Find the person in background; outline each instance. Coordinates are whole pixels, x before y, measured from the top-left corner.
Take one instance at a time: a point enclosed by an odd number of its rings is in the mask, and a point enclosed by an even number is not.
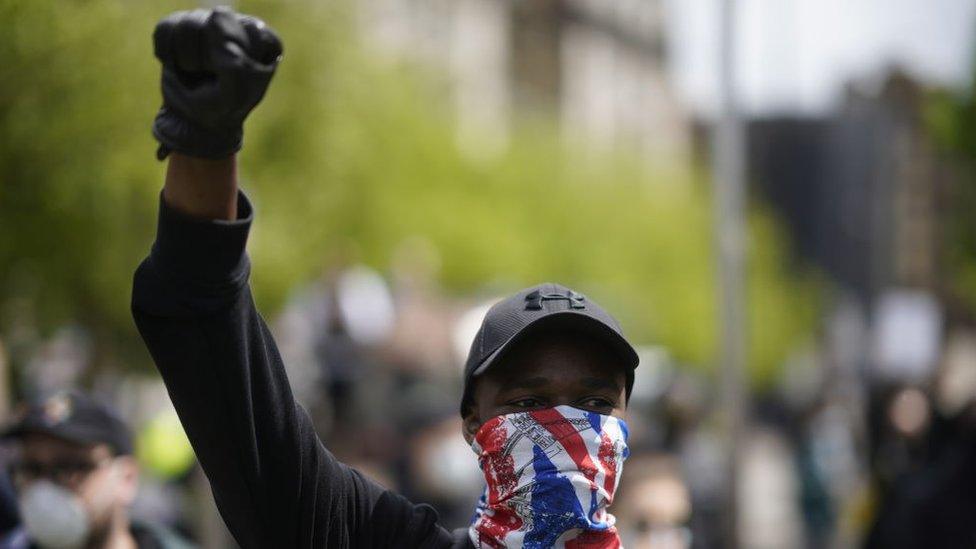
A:
[[[12,461],[9,465],[10,476],[17,494],[22,524],[0,538],[0,549],[42,548],[65,549],[148,549],[190,549],[189,544],[163,528],[130,519],[128,510],[136,496],[139,480],[139,469],[134,457],[132,434],[122,419],[109,407],[79,392],[59,392],[23,407],[14,422],[2,434],[2,438],[14,444]]]

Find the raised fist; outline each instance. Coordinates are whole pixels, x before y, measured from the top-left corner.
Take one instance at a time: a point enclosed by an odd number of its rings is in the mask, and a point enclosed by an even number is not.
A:
[[[211,158],[223,158],[241,150],[244,120],[264,95],[282,54],[282,45],[276,34],[259,19],[237,13],[224,6],[210,10],[181,11],[171,14],[158,23],[153,34],[155,56],[163,63],[161,81],[163,104],[154,121],[153,134],[160,143],[157,156],[161,160],[173,150],[192,156]]]

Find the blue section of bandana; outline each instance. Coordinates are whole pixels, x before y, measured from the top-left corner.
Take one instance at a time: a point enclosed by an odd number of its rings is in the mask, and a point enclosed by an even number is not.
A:
[[[586,416],[591,426],[598,436],[602,435],[601,415],[597,413],[593,412],[588,412]]]
[[[623,436],[623,441],[626,443],[629,439],[629,430],[626,422],[620,419],[617,419],[618,424],[621,432]],[[628,447],[625,443],[622,454],[623,459],[626,459],[630,454],[629,445]]]
[[[562,534],[570,529],[583,527],[588,521],[584,515],[572,484],[568,479],[559,473],[555,465],[538,446],[534,446],[533,466],[537,482],[533,485],[531,498],[532,520],[532,528],[524,538],[524,549],[550,549]]]

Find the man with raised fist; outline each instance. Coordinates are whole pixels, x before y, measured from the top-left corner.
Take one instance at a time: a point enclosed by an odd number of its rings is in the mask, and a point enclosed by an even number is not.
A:
[[[161,21],[154,32],[155,54],[162,64],[163,105],[153,125],[161,159],[169,158],[155,244],[135,275],[132,306],[136,323],[155,361],[211,485],[219,511],[242,547],[438,547],[561,547],[612,548],[621,545],[612,514],[608,513],[628,451],[623,416],[638,358],[616,321],[594,302],[565,287],[550,283],[528,288],[496,304],[485,317],[466,362],[460,410],[464,435],[485,474],[486,489],[479,499],[473,493],[471,526],[451,532],[439,525],[436,512],[428,505],[412,503],[335,459],[317,437],[307,413],[295,402],[275,343],[254,305],[248,285],[249,262],[244,248],[254,211],[236,183],[236,153],[241,149],[244,119],[263,97],[282,55],[282,44],[273,31],[259,20],[221,8],[176,13]]]

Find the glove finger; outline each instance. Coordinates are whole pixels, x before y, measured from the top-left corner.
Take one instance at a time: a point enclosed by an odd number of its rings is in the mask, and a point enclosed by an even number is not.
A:
[[[159,21],[154,30],[153,35],[154,55],[164,64],[172,64],[175,57],[173,46],[173,38],[176,28],[179,23],[189,12],[185,11],[179,11],[171,14]]]
[[[178,22],[172,35],[172,44],[174,51],[174,65],[181,70],[189,72],[198,72],[211,71],[213,66],[207,40],[206,30],[209,10],[198,9],[186,13]]]
[[[246,51],[249,47],[249,41],[247,33],[244,28],[242,22],[243,17],[228,8],[222,6],[214,9],[211,13],[207,22],[207,33],[213,50],[218,51],[223,50],[225,44],[231,42],[237,44]]]
[[[275,33],[260,20],[254,17],[238,14],[227,8],[219,7],[214,9],[208,23],[208,34],[215,57],[215,65],[219,68],[224,66],[262,72],[273,69],[273,65],[281,54],[281,44]],[[271,65],[263,67],[259,65]]]
[[[246,32],[242,24],[242,16],[224,7],[219,7],[214,9],[208,21],[207,32],[213,58],[215,70],[218,74],[218,78],[227,78],[222,73],[239,71],[248,69],[250,59],[247,51],[249,47],[249,40]]]
[[[242,22],[244,29],[248,36],[250,48],[248,52],[253,59],[265,65],[271,65],[276,63],[278,59],[282,54],[283,46],[277,34],[261,20],[250,16],[244,16]]]
[[[223,104],[232,106],[231,110],[226,113],[227,118],[236,120],[242,123],[250,111],[263,97],[276,68],[274,64],[268,65],[257,62],[244,53],[236,43],[227,42],[224,49],[227,55],[218,55],[216,59],[218,66],[216,73],[221,95],[224,99]]]
[[[216,76],[222,91],[227,94],[228,100],[232,98],[234,102],[248,102],[248,97],[256,90],[263,92],[274,73],[276,66],[263,64],[254,60],[235,42],[226,42],[214,58]]]
[[[218,79],[224,80],[229,79],[231,83],[240,79],[257,78],[266,75],[270,78],[276,67],[275,63],[266,64],[254,58],[250,48],[250,42],[246,37],[243,41],[236,39],[226,39],[226,35],[214,32],[211,37],[215,45],[212,52],[213,67]],[[241,27],[241,33],[245,32]]]

